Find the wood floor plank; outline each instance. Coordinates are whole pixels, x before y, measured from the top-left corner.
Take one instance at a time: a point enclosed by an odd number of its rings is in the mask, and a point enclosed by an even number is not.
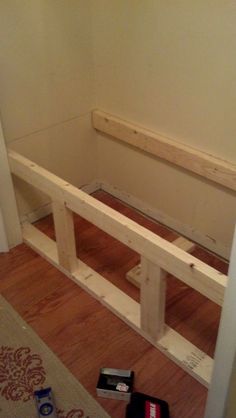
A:
[[[96,397],[95,389],[99,368],[105,366],[135,369],[135,389],[167,400],[170,404],[171,418],[203,418],[207,390],[133,331],[93,298],[81,290],[61,273],[22,244],[8,254],[0,255],[0,290],[3,295],[23,317],[29,323],[94,397]],[[220,308],[170,275],[167,280],[167,297],[166,320],[170,326],[210,355],[213,355],[219,320]],[[125,281],[125,273],[139,262],[140,256],[79,217],[75,217],[76,241],[80,258],[134,299],[139,301],[139,291]],[[96,192],[95,197],[172,242],[178,235],[144,216],[103,192]],[[96,398],[113,418],[124,418],[126,402]],[[198,247],[193,254],[226,274],[227,264]],[[53,239],[54,233],[51,216],[38,223],[39,227]]]

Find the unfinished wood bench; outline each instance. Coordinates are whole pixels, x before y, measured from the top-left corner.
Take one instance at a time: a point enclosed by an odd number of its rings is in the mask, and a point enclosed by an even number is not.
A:
[[[56,236],[56,242],[52,240],[30,223],[23,223],[22,230],[24,242],[64,273],[82,288],[98,300],[143,337],[205,386],[209,386],[213,367],[213,359],[165,324],[166,275],[169,273],[205,296],[218,305],[222,305],[228,277],[186,252],[191,250],[193,244],[180,239],[175,243],[169,242],[124,216],[72,185],[14,151],[9,150],[8,156],[11,172],[50,197],[52,201],[52,207]],[[73,211],[141,255],[141,264],[127,275],[132,279],[139,279],[141,298],[140,304],[135,301],[77,258],[74,233]]]

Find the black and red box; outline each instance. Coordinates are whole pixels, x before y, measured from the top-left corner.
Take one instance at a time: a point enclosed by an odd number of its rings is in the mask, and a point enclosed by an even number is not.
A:
[[[154,397],[149,396],[142,393],[135,392],[131,394],[130,402],[127,406],[126,413],[126,418],[169,418],[169,408],[167,402]]]

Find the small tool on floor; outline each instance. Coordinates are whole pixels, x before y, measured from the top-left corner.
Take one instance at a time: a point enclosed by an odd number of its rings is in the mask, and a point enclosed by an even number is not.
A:
[[[127,406],[126,413],[126,418],[169,418],[169,408],[167,402],[151,396],[143,394],[144,393],[132,392],[130,402]]]
[[[47,388],[35,391],[34,394],[37,409],[39,418],[46,418],[44,417],[53,418],[58,418],[54,401],[52,391],[50,387]]]

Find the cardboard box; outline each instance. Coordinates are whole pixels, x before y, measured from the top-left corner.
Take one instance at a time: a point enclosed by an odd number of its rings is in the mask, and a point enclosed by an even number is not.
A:
[[[106,398],[122,400],[129,401],[133,388],[134,376],[134,372],[130,370],[126,370],[109,368],[100,368],[100,373],[96,389],[98,396]]]

